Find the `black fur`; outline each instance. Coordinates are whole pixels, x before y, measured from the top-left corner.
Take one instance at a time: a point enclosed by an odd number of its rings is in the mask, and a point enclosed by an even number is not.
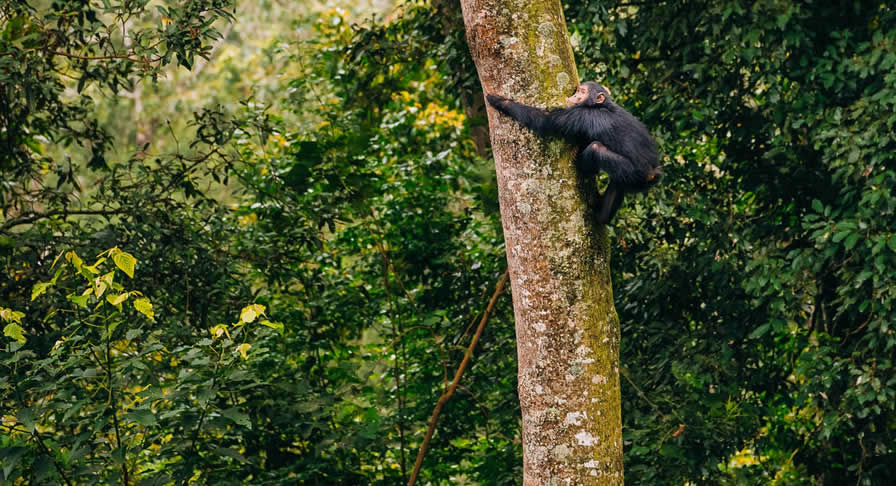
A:
[[[491,94],[487,96],[489,103],[499,111],[509,116],[541,137],[562,138],[575,146],[577,150],[576,165],[584,176],[594,176],[602,169],[610,176],[610,183],[606,191],[599,198],[596,218],[599,223],[606,224],[612,219],[622,202],[625,193],[646,191],[661,179],[662,171],[659,162],[656,142],[643,124],[611,100],[608,92],[597,83],[587,82],[582,84],[588,89],[588,96],[585,101],[571,107],[545,110],[522,104],[504,97]],[[600,93],[606,97],[602,103],[596,102]]]

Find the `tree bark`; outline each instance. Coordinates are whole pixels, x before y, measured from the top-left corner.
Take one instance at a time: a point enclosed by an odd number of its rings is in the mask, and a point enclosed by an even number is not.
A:
[[[623,485],[619,365],[619,321],[613,306],[609,264],[609,245],[605,227],[592,224],[593,212],[584,202],[593,199],[596,180],[584,180],[574,171],[572,148],[560,141],[543,142],[508,118],[489,108],[489,124],[497,174],[500,203],[516,323],[519,387],[522,414],[525,486],[564,485]],[[484,90],[539,106],[562,106],[564,98],[572,94],[579,81],[559,0],[461,0],[467,38]]]

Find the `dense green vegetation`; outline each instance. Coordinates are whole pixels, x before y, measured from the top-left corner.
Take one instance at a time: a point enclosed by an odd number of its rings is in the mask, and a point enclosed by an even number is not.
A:
[[[475,143],[485,121],[456,3],[411,1],[370,19],[371,8],[333,9],[284,1],[181,0],[173,1],[0,0],[0,328],[0,484],[400,484],[406,481],[432,408],[462,358],[472,331],[506,265],[489,152]],[[623,405],[627,482],[638,485],[888,485],[896,481],[896,191],[896,13],[884,2],[723,2],[573,2],[564,8],[582,79],[598,79],[656,134],[664,154],[665,183],[649,196],[629,198],[611,229],[616,307],[622,323]],[[513,313],[506,295],[491,318],[463,382],[444,409],[418,484],[517,484],[521,477]]]

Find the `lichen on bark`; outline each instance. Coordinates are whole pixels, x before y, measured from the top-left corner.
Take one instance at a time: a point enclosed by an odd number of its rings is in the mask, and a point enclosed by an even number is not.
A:
[[[558,141],[541,141],[509,119],[489,109],[489,121],[515,313],[519,364],[519,393],[523,415],[524,485],[621,485],[623,478],[618,360],[619,324],[613,304],[609,270],[609,245],[605,228],[592,224],[592,213],[585,203],[595,192],[595,180],[582,180],[573,168],[571,148]],[[462,0],[467,37],[484,90],[540,106],[559,106],[579,82],[560,3],[556,0]]]

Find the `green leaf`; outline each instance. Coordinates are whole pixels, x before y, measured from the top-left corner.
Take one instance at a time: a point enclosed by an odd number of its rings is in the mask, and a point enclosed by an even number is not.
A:
[[[217,446],[212,446],[214,453],[220,456],[229,457],[234,459],[244,464],[249,464],[249,461],[241,454],[234,449]]]
[[[133,303],[134,308],[139,312],[143,314],[151,320],[155,321],[152,305],[149,299],[144,297],[136,299]]]
[[[124,463],[125,459],[125,452],[124,448],[118,447],[112,450],[111,450],[109,455],[112,459],[112,463],[116,465],[120,465]]]
[[[34,472],[35,478],[39,484],[48,484],[45,481],[51,477],[55,470],[53,460],[47,454],[41,454],[34,463],[32,470]]]
[[[18,422],[25,426],[29,431],[33,432],[35,429],[35,422],[33,410],[29,407],[25,407],[20,409],[17,414],[17,418]]]
[[[248,415],[241,412],[236,408],[230,408],[221,411],[222,416],[229,419],[235,423],[242,426],[247,427],[251,427],[251,423]]]
[[[110,324],[109,325],[107,331],[107,337],[111,337],[111,336],[114,331],[121,323],[121,321],[115,321]]]
[[[359,436],[363,438],[368,440],[372,440],[379,436],[382,432],[380,426],[378,422],[365,422],[363,427],[359,431]]]
[[[820,200],[816,199],[815,198],[812,202],[812,209],[819,213],[823,212],[823,206]]]
[[[112,258],[117,267],[127,274],[130,278],[134,278],[134,271],[137,261],[134,256],[124,251],[119,250],[112,252]]]
[[[843,230],[845,231],[839,231],[835,233],[832,239],[833,243],[838,243],[853,233],[848,230]]]
[[[14,340],[23,345],[26,343],[26,339],[23,333],[23,328],[15,323],[8,323],[4,328],[4,335]]]
[[[138,409],[129,413],[128,416],[130,419],[142,425],[147,426],[153,426],[157,424],[157,420],[154,413],[150,410]]]
[[[39,296],[46,292],[47,288],[48,288],[54,284],[51,282],[42,282],[34,285],[32,290],[31,301],[33,301]]]
[[[684,454],[681,447],[672,443],[667,443],[662,445],[659,449],[659,455],[666,457],[678,458],[680,459],[684,458]]]
[[[6,448],[0,448],[0,464],[2,464],[2,470],[5,477],[9,478],[14,467],[19,465],[23,456],[31,449],[24,447],[8,447]]]
[[[748,338],[753,339],[759,338],[766,334],[770,328],[770,324],[766,323],[758,327],[751,332],[748,336]]]

